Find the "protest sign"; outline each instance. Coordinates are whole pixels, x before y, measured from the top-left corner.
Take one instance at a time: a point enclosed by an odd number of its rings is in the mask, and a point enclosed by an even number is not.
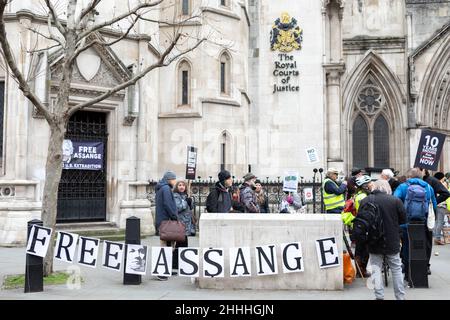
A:
[[[420,139],[416,156],[414,167],[426,169],[434,171],[438,170],[438,165],[440,158],[441,153],[445,142],[446,136],[443,134],[429,130],[422,130],[421,138]]]

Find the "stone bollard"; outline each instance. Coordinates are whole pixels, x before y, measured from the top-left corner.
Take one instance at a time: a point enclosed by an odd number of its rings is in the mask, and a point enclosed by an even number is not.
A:
[[[132,217],[126,219],[125,251],[124,270],[123,285],[137,285],[141,284],[141,275],[129,274],[125,273],[127,262],[127,244],[141,244],[140,227],[140,219],[136,217],[132,216]]]
[[[34,255],[26,254],[25,284],[24,293],[38,292],[43,292],[43,258]],[[43,222],[37,219],[33,219],[35,220],[28,221],[27,228],[27,239],[29,239],[33,225],[43,226]]]

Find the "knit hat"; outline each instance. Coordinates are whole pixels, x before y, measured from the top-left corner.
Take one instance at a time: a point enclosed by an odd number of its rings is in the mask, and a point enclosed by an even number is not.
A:
[[[356,176],[358,174],[363,173],[363,170],[358,168],[353,168],[351,174],[352,176]]]
[[[218,175],[218,178],[220,182],[222,182],[230,178],[231,178],[231,176],[230,172],[226,170],[222,170]]]
[[[247,173],[243,178],[245,183],[247,181],[248,181],[255,178],[257,177],[255,175],[251,173]]]
[[[440,172],[436,172],[438,173],[435,173],[434,177],[439,180],[441,180],[445,177],[444,173]]]
[[[163,179],[166,180],[176,180],[176,174],[172,171],[168,171],[164,174]]]

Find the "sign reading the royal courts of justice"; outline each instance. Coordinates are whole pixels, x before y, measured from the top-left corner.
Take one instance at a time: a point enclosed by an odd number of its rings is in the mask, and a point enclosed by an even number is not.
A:
[[[273,75],[278,81],[273,86],[273,94],[280,92],[299,92],[300,88],[298,84],[295,84],[294,79],[298,78],[300,74],[294,55],[291,54],[292,51],[300,50],[302,48],[303,34],[303,30],[298,25],[298,21],[287,13],[285,11],[275,22],[271,31],[271,51],[278,51],[277,59],[274,63],[274,68]]]

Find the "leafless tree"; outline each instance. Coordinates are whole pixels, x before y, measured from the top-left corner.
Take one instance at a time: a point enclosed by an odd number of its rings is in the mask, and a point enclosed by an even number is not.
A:
[[[48,16],[48,29],[46,33],[34,27],[27,27],[38,36],[45,40],[47,44],[44,48],[35,48],[27,53],[46,50],[60,50],[62,54],[62,76],[54,102],[51,107],[44,103],[29,84],[28,80],[19,68],[8,38],[4,17],[5,9],[12,0],[0,0],[0,42],[3,58],[12,76],[25,96],[45,119],[49,126],[50,132],[42,206],[42,218],[44,226],[54,228],[56,223],[58,194],[58,188],[63,168],[62,155],[62,148],[69,118],[77,111],[93,105],[134,84],[153,70],[167,66],[177,59],[200,46],[207,38],[197,37],[184,33],[182,28],[186,21],[175,20],[171,23],[152,19],[150,13],[164,5],[165,0],[140,0],[136,6],[127,8],[126,12],[114,15],[111,19],[99,22],[95,21],[98,5],[103,0],[92,0],[77,14],[77,0],[67,0],[66,15],[63,19],[58,13],[54,2],[50,0],[44,0],[43,8]],[[126,38],[136,24],[143,20],[159,24],[164,23],[172,25],[173,31],[168,42],[158,48],[159,54],[157,61],[151,65],[143,66],[129,80],[125,81],[94,98],[74,105],[69,103],[70,88],[75,62],[80,53],[93,46],[110,46]],[[118,38],[108,41],[97,35],[106,28],[112,28],[125,20],[129,21],[129,25]],[[53,246],[50,245],[44,264],[44,274],[48,276],[53,270]],[[189,40],[190,45],[185,44]]]

